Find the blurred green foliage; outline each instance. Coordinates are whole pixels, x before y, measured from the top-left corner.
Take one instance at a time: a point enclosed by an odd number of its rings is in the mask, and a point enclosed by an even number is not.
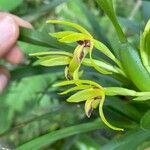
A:
[[[35,31],[21,30],[21,36],[18,42],[18,44],[22,49],[26,57],[25,63],[18,66],[12,66],[6,63],[5,64],[10,70],[12,75],[12,79],[8,87],[0,98],[0,147],[11,149],[16,148],[22,150],[48,149],[53,150],[96,150],[100,149],[105,150],[143,150],[150,147],[150,102],[136,102],[130,101],[130,97],[115,97],[107,99],[104,109],[107,113],[106,115],[109,121],[115,125],[127,128],[124,132],[115,132],[107,128],[98,118],[96,113],[88,120],[84,113],[82,104],[67,104],[65,96],[60,96],[56,93],[63,91],[63,88],[56,88],[52,87],[53,84],[64,79],[63,70],[65,68],[45,68],[37,66],[33,66],[34,59],[29,57],[29,53],[52,50],[57,50],[62,49],[71,51],[72,45],[64,45],[49,37],[47,33],[57,31],[61,28],[54,25],[48,26],[44,23],[48,18],[53,19],[60,19],[67,20],[78,23],[83,26],[89,31],[98,39],[105,43],[113,51],[117,54],[118,39],[116,36],[113,26],[102,10],[100,10],[96,2],[89,0],[4,0],[0,0],[0,11],[8,11],[21,17],[29,21],[33,24]],[[137,47],[140,47],[137,44],[139,40],[137,35],[142,31],[145,23],[150,16],[150,1],[142,1],[141,5],[131,19],[129,19],[132,12],[137,3],[135,0],[114,0],[116,11],[120,22],[126,34],[132,43]],[[118,76],[118,80],[106,75],[100,75],[94,70],[90,68],[87,68],[84,76],[89,79],[99,82],[104,86],[122,86],[121,81],[127,82]],[[67,27],[61,27],[64,31]],[[105,60],[106,56],[101,55]],[[93,54],[98,57],[97,53]]]

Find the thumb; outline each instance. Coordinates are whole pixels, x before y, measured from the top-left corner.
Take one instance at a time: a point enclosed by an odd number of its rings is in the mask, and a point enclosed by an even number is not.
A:
[[[7,53],[11,47],[15,44],[17,39],[19,35],[19,29],[15,21],[11,16],[7,15],[3,14],[5,15],[0,15],[0,57],[1,57]]]

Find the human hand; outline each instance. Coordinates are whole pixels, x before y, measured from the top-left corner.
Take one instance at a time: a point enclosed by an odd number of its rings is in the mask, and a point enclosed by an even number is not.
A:
[[[23,58],[23,54],[20,49],[16,44],[17,38],[18,40],[19,32],[19,26],[25,27],[28,28],[32,28],[32,25],[26,21],[16,16],[11,14],[5,13],[0,12],[0,59],[4,59],[8,62],[12,64],[17,64],[21,63],[24,59]],[[10,77],[10,73],[9,72],[5,67],[1,66],[0,67],[0,93],[3,91],[7,84]]]

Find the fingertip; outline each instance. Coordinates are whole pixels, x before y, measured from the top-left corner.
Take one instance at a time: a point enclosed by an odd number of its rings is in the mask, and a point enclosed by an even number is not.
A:
[[[15,15],[5,12],[0,12],[0,16],[8,16],[14,19],[15,23],[19,26],[25,27],[28,28],[33,28],[33,26],[31,25],[32,24],[27,21]]]
[[[6,61],[7,61],[12,64],[18,64],[23,62],[24,58],[23,54],[18,46],[14,46],[11,50],[9,50],[7,54],[5,56]]]
[[[33,27],[28,21],[24,20],[21,18],[20,18],[17,16],[11,14],[15,20],[18,25],[26,28],[33,28]]]
[[[19,30],[18,26],[14,20],[11,16],[5,14],[1,14],[0,17],[0,36],[1,34],[0,39],[0,57],[1,57],[7,53],[8,51],[12,46],[13,45],[15,44],[17,39],[19,35]]]

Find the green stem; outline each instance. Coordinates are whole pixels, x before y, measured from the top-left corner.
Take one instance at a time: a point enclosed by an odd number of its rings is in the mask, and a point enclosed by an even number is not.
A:
[[[99,5],[107,15],[113,24],[117,33],[118,36],[121,43],[126,43],[127,41],[127,39],[121,27],[122,26],[120,26],[115,13],[113,6],[112,0],[96,0]]]
[[[120,52],[120,60],[121,60],[124,71],[127,75],[130,80],[134,83],[139,90],[144,92],[146,91],[150,91],[150,75],[149,73],[143,65],[143,64],[139,55],[139,54],[136,49],[135,49],[129,44],[123,44],[121,49]]]

